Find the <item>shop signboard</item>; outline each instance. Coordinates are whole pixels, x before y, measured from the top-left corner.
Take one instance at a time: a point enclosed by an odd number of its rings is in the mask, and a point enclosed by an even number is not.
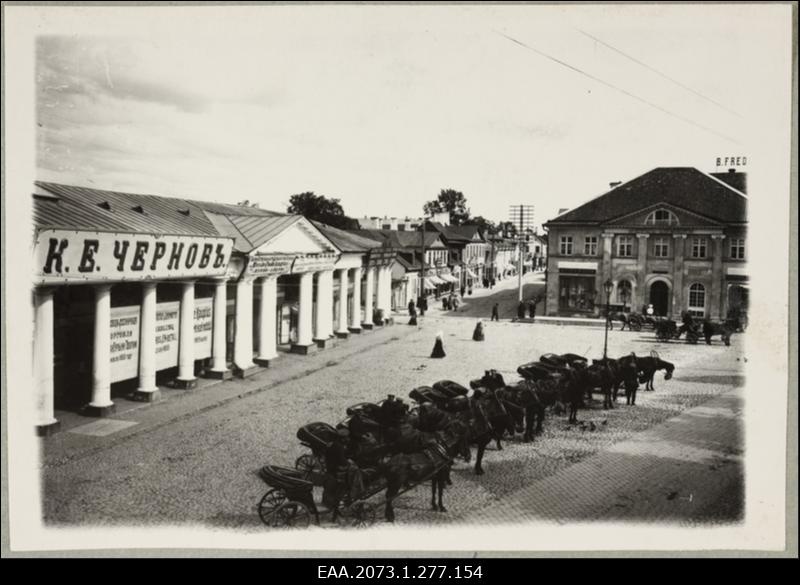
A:
[[[224,275],[231,256],[233,239],[227,238],[204,236],[164,235],[118,232],[83,231],[56,229],[45,229],[37,232],[34,249],[34,281],[40,284],[72,282],[97,282],[220,276]]]
[[[138,373],[140,322],[140,306],[113,307],[110,312],[110,367],[111,381],[115,382],[136,377]]]
[[[174,302],[158,303],[156,311],[156,369],[160,370],[177,366],[178,362],[179,336],[180,310],[180,302]]]
[[[396,250],[392,248],[373,248],[369,253],[367,266],[371,268],[374,267],[382,267],[389,266],[396,257]]]
[[[308,272],[316,272],[320,271],[333,270],[337,259],[337,255],[325,254],[309,256],[297,256],[292,264],[291,271],[292,274]]]
[[[203,298],[195,299],[194,322],[194,332],[195,338],[194,359],[205,359],[211,357],[212,353],[213,310],[213,298]]]
[[[291,255],[261,254],[254,254],[249,257],[247,269],[247,274],[253,276],[259,277],[266,276],[277,276],[290,273],[292,269],[292,264],[295,257]]]

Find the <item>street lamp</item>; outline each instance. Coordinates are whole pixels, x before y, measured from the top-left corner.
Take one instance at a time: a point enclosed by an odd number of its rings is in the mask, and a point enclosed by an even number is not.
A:
[[[607,345],[609,324],[610,308],[610,299],[611,293],[613,289],[613,282],[609,279],[604,283],[603,287],[606,294],[606,299],[605,338],[603,358],[605,360],[607,357]]]

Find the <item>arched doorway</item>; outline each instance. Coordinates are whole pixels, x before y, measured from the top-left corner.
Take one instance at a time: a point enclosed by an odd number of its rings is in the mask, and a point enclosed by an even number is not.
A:
[[[653,305],[654,314],[660,316],[666,316],[668,311],[669,303],[669,286],[663,281],[658,280],[652,283],[650,287],[649,303]]]

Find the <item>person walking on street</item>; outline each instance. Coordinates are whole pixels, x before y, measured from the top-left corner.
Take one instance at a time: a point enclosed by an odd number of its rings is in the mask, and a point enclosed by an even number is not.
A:
[[[533,298],[529,301],[528,306],[529,316],[532,321],[535,317],[536,307],[536,300],[537,299]]]
[[[419,300],[418,304],[420,316],[424,316],[427,309],[427,300],[426,296],[422,296]]]
[[[525,317],[525,303],[522,301],[520,301],[518,307],[517,315],[520,320],[524,319]]]
[[[492,309],[491,321],[498,321],[499,323],[499,303],[495,302]]]

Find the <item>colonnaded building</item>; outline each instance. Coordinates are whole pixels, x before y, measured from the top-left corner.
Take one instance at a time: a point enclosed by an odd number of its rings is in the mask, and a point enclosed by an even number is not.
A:
[[[317,225],[304,218],[246,207],[155,196],[120,193],[37,181],[33,195],[35,228],[33,254],[34,353],[33,362],[38,433],[47,434],[58,429],[56,409],[79,410],[86,415],[105,416],[115,411],[114,398],[122,395],[145,401],[158,400],[160,386],[192,388],[199,377],[224,378],[236,375],[243,377],[277,359],[281,350],[304,354],[327,347],[336,340],[391,322],[391,269],[397,251],[381,242]]]
[[[747,204],[745,172],[709,173],[686,167],[655,168],[543,224],[548,231],[548,248],[546,314],[551,315],[599,315],[605,305],[604,283],[610,280],[613,284],[610,300],[613,309],[641,312],[646,305],[652,304],[655,314],[679,319],[684,310],[703,318],[724,319],[730,309],[746,309],[748,301],[748,273],[746,268]]]

